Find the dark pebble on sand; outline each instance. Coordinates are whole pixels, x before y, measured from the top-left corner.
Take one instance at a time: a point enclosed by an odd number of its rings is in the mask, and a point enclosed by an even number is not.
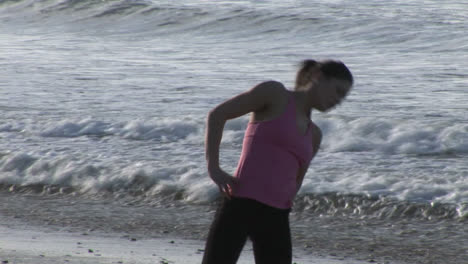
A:
[[[174,244],[175,242],[176,241],[171,241],[168,243]]]
[[[2,260],[2,264],[8,264],[10,262],[8,260],[4,260],[3,262]]]
[[[137,241],[137,240],[138,239],[134,238],[129,239],[134,242]]]

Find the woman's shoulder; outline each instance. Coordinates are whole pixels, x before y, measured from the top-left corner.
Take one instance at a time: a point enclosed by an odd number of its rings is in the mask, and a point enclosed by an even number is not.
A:
[[[285,86],[280,82],[272,80],[268,80],[270,81],[265,81],[260,83],[251,89],[261,92],[276,93],[282,93],[287,92],[287,90]]]
[[[259,84],[255,87],[252,89],[255,89],[257,94],[261,94],[261,96],[269,98],[270,103],[275,105],[278,104],[283,104],[283,102],[286,98],[290,98],[288,96],[288,91],[286,87],[280,82],[272,80],[268,81],[266,81]]]
[[[254,121],[259,121],[272,119],[274,117],[283,112],[288,102],[288,91],[282,83],[275,81],[266,81],[258,84],[249,91],[250,95],[257,101],[262,101],[262,106],[258,108],[253,111],[254,113],[251,120]]]

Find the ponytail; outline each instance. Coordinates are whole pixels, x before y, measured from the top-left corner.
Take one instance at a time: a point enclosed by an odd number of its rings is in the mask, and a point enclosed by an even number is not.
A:
[[[351,73],[344,63],[340,62],[342,61],[327,60],[319,62],[309,59],[301,62],[300,67],[297,73],[296,78],[296,89],[305,85],[312,81],[314,71],[312,70],[316,69],[320,70],[326,78],[334,78],[347,81],[352,85],[354,81]]]

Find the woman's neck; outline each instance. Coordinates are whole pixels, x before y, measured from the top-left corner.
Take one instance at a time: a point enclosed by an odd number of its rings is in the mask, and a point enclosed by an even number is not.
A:
[[[313,107],[310,102],[312,101],[307,97],[309,97],[309,93],[306,91],[291,91],[292,95],[294,97],[297,107],[301,113],[302,113],[310,119],[311,118],[311,114]]]

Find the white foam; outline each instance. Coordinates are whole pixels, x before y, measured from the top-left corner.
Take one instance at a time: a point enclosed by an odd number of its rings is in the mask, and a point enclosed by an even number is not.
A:
[[[78,120],[66,120],[50,122],[41,128],[39,134],[44,137],[69,137],[92,136],[109,136],[116,135],[126,139],[141,140],[151,140],[174,141],[186,138],[189,134],[197,133],[198,127],[196,123],[192,121],[166,119],[152,120],[135,120],[123,122],[109,123],[89,118]],[[33,131],[35,127],[30,127]]]
[[[318,119],[317,123],[322,129],[325,135],[323,144],[323,148],[328,151],[335,152],[360,152],[375,151],[390,154],[421,154],[468,153],[468,124],[459,124],[461,123],[450,124],[443,122],[428,124],[420,122],[405,120],[396,120],[376,118],[359,118],[349,121],[338,118],[336,119]]]
[[[130,139],[146,140],[155,139],[166,141],[175,141],[186,138],[189,135],[198,131],[196,123],[188,121],[166,120],[158,120],[157,122],[131,121],[125,124],[118,133],[120,135],[125,138]]]
[[[137,120],[121,122],[107,122],[92,118],[74,120],[70,119],[46,122],[40,124],[26,123],[21,133],[5,132],[19,137],[24,134],[35,134],[50,141],[50,146],[37,148],[33,145],[29,151],[11,149],[0,157],[0,183],[19,186],[40,185],[54,185],[62,187],[72,187],[82,193],[98,193],[102,191],[141,193],[151,196],[182,194],[183,200],[207,202],[217,198],[217,189],[207,175],[204,154],[204,120],[195,118],[174,120],[164,119]],[[340,192],[364,193],[374,195],[389,195],[403,199],[462,204],[467,201],[465,174],[468,167],[458,159],[451,160],[451,154],[464,155],[468,149],[468,124],[440,122],[429,123],[390,119],[366,118],[352,118],[329,115],[316,117],[316,122],[322,129],[324,135],[321,152],[312,163],[304,184],[303,193]],[[248,122],[246,117],[227,122],[221,148],[222,167],[232,173],[239,157],[245,128]],[[106,138],[98,141],[86,138],[89,134]],[[67,140],[58,141],[53,137],[60,137]],[[437,160],[429,165],[427,160]]]

